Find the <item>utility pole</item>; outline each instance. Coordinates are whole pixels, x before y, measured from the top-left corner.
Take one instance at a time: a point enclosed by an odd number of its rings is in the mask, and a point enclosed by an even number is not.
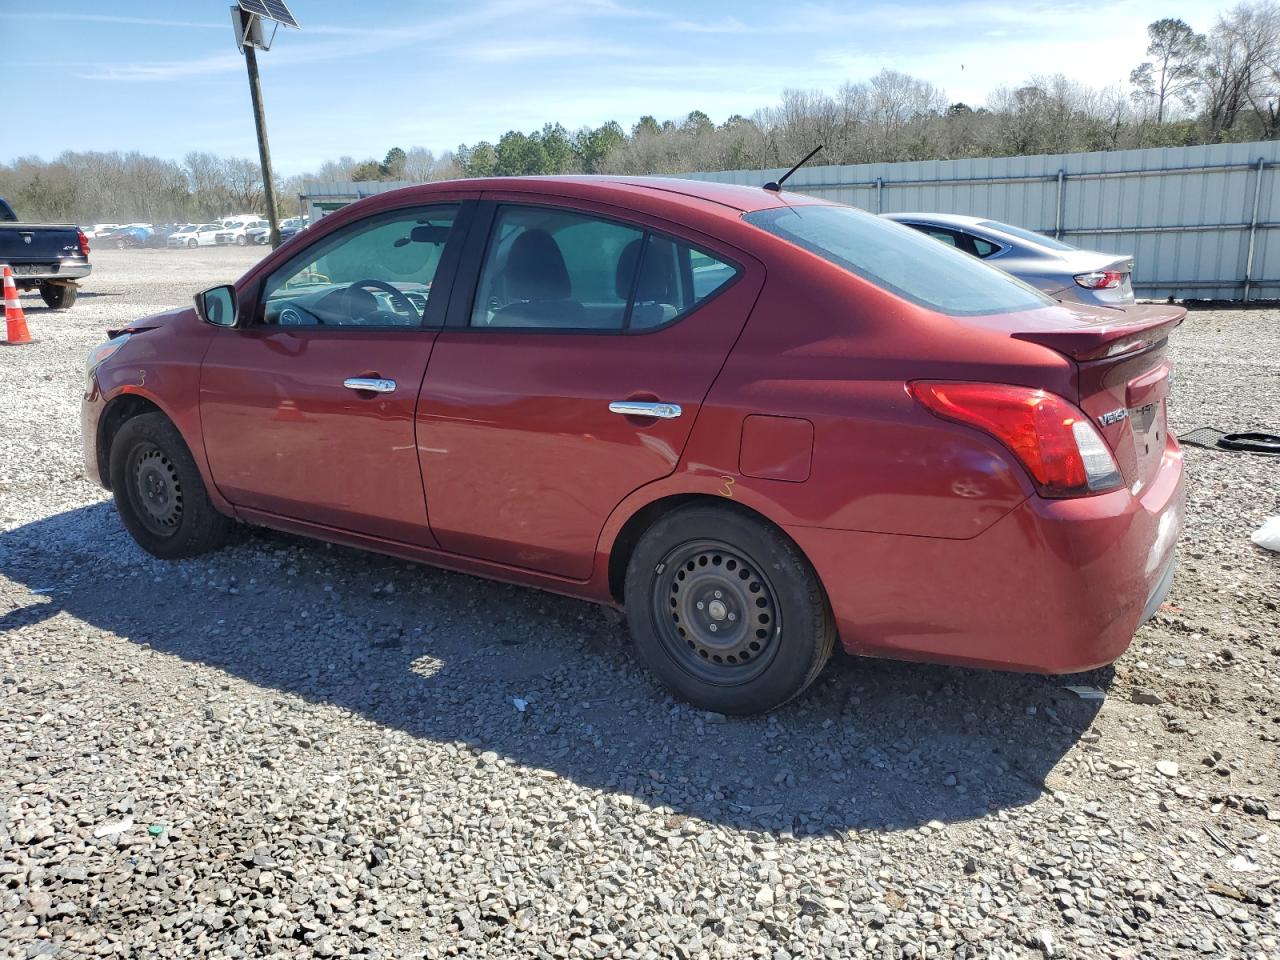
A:
[[[269,225],[269,238],[272,249],[280,245],[279,220],[259,73],[256,55],[257,49],[269,50],[275,35],[275,28],[280,25],[297,29],[297,22],[283,0],[236,0],[236,5],[230,8],[237,47],[245,57],[261,167],[264,197]],[[263,27],[264,20],[272,24],[271,36],[266,36]]]
[[[246,63],[258,144],[267,216],[270,231],[269,237],[272,248],[278,247],[280,243],[279,222],[266,124],[255,47],[248,43],[243,49]]]

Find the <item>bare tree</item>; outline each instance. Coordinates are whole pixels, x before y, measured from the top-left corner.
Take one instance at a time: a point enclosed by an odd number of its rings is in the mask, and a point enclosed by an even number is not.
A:
[[[1218,19],[1208,38],[1204,72],[1204,83],[1206,92],[1205,117],[1210,142],[1220,142],[1234,128],[1241,113],[1248,107],[1270,106],[1274,99],[1275,66],[1279,36],[1277,6],[1267,0],[1240,4]]]
[[[257,161],[244,158],[232,158],[224,159],[223,166],[224,181],[226,185],[228,202],[234,209],[227,213],[245,213],[257,210],[262,205],[264,194],[261,167]]]
[[[1164,18],[1149,25],[1147,29],[1150,40],[1146,53],[1154,59],[1141,64],[1130,73],[1130,81],[1136,88],[1133,98],[1142,103],[1155,106],[1155,122],[1164,123],[1169,105],[1176,101],[1189,108],[1194,105],[1198,91],[1202,84],[1202,65],[1207,49],[1206,38],[1180,19]]]

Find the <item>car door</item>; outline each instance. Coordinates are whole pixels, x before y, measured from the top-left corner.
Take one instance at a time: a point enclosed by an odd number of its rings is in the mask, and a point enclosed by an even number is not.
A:
[[[442,549],[574,579],[590,577],[598,535],[611,511],[633,490],[674,471],[703,400],[755,302],[765,276],[761,264],[713,239],[689,234],[672,225],[583,200],[531,205],[526,194],[491,194],[478,212],[446,323],[432,353],[417,410],[419,444],[432,528]]]
[[[456,201],[379,213],[351,223],[303,248],[270,274],[252,295],[249,324],[220,331],[206,354],[201,370],[200,409],[206,452],[214,482],[229,501],[239,507],[406,543],[434,546],[428,525],[415,439],[414,411],[419,388],[444,313],[457,247],[470,208]]]

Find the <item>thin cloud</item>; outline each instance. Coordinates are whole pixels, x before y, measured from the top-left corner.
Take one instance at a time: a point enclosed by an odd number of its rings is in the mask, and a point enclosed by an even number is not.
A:
[[[718,21],[706,22],[686,20],[677,20],[670,23],[670,28],[680,32],[700,34],[741,34],[753,32],[758,32],[763,28],[751,27],[734,17],[726,17]]]
[[[187,60],[113,65],[106,65],[86,73],[77,74],[80,79],[114,81],[146,81],[165,80],[184,77],[198,77],[243,69],[241,55],[233,53]]]
[[[596,16],[615,18],[648,17],[648,13],[631,9],[610,0],[572,0],[548,9],[541,0],[496,0],[452,17],[439,18],[397,28],[342,27],[334,25],[304,26],[301,35],[281,33],[291,42],[278,44],[270,55],[273,66],[288,66],[352,58],[387,52],[427,40],[443,39],[490,24],[507,22],[525,13],[551,14],[572,21],[577,17]],[[242,70],[241,57],[235,53],[176,61],[95,64],[78,76],[82,79],[104,81],[147,82],[216,74]],[[606,53],[617,56],[629,56],[632,52],[619,47],[609,49],[586,40],[546,42],[489,43],[487,55],[479,46],[469,48],[478,52],[473,61],[506,62],[537,57]],[[327,39],[310,43],[307,36],[342,37],[341,42]]]
[[[504,43],[487,42],[483,44],[458,50],[457,55],[462,59],[477,62],[511,62],[524,60],[566,57],[615,57],[622,58],[638,56],[641,51],[637,49],[618,45],[603,45],[588,38],[575,39],[554,39]]]
[[[136,17],[101,14],[79,14],[53,12],[49,13],[0,13],[0,19],[38,21],[47,21],[51,20],[116,24],[208,29],[229,29],[228,25],[213,22],[174,20],[158,18]]]

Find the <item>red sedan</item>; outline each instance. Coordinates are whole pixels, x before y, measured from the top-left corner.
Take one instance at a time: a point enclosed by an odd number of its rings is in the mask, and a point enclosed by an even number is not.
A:
[[[848,207],[763,189],[667,179],[538,178],[437,183],[383,194],[352,205],[268,256],[237,283],[205,290],[191,307],[139,320],[93,351],[82,416],[88,471],[113,493],[124,525],[143,548],[161,558],[188,557],[221,545],[234,519],[624,607],[640,656],[678,694],[708,709],[742,714],[774,708],[812,682],[838,643],[851,653],[1057,673],[1089,669],[1116,659],[1169,590],[1182,509],[1182,452],[1166,428],[1167,338],[1185,311],[1161,306],[1108,309],[1059,304],[1002,272],[912,230]]]

